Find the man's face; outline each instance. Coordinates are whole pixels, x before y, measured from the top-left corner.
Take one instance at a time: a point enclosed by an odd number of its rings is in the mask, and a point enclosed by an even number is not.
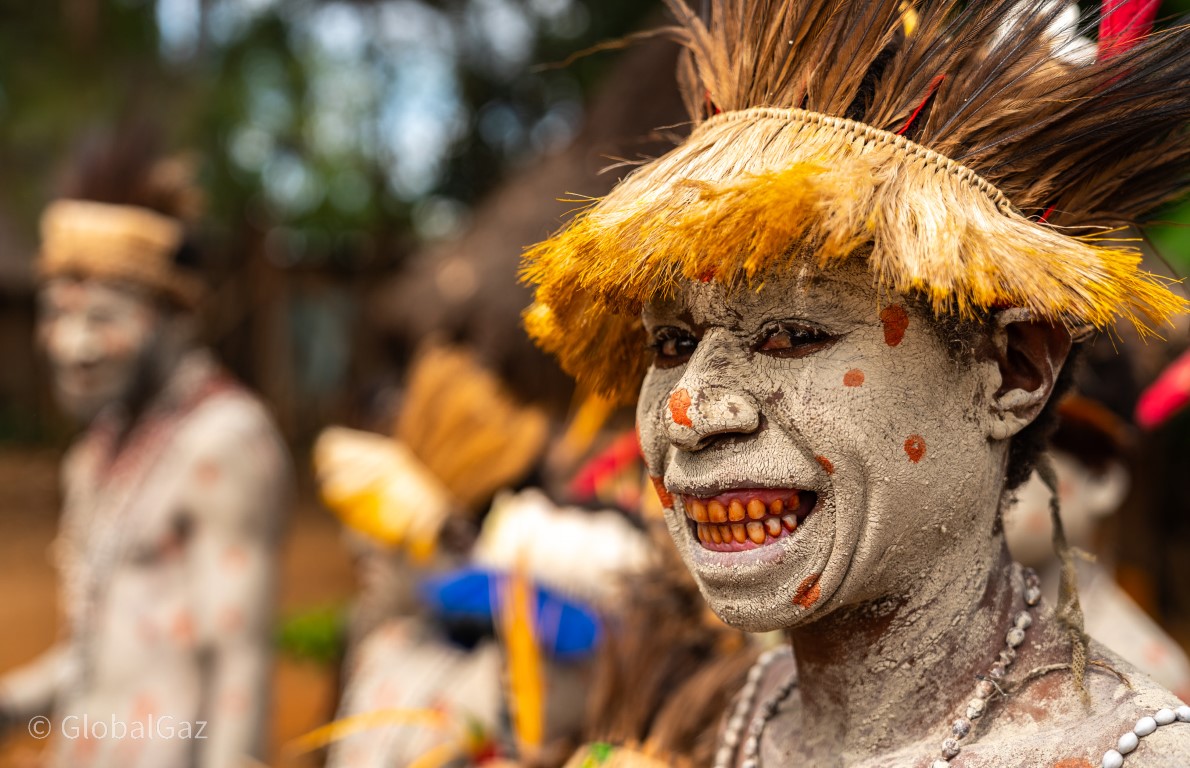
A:
[[[57,395],[64,410],[84,422],[90,421],[104,407],[113,403],[132,403],[144,382],[152,350],[159,335],[162,318],[157,305],[146,296],[134,290],[95,280],[56,278],[46,283],[40,291],[39,341],[45,350],[51,366]]]
[[[643,317],[657,354],[642,388],[637,413],[642,446],[652,475],[662,479],[673,505],[665,511],[671,535],[713,609],[726,621],[746,630],[763,631],[796,625],[832,609],[882,597],[910,595],[925,580],[976,567],[971,555],[988,549],[1002,484],[1005,442],[989,440],[986,405],[1001,381],[995,362],[955,361],[938,337],[931,318],[900,298],[879,296],[866,261],[857,260],[823,274],[807,266],[797,276],[768,281],[762,289],[730,292],[715,282],[690,283],[675,299],[648,306]]]

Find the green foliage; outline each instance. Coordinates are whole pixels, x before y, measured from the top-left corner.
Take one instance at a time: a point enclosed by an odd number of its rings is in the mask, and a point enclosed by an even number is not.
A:
[[[323,0],[77,0],[71,3],[0,3],[0,161],[7,182],[0,191],[0,212],[16,222],[25,242],[35,243],[34,223],[82,134],[98,125],[112,128],[130,113],[151,118],[161,128],[167,147],[200,149],[212,231],[223,248],[237,250],[246,230],[278,231],[286,265],[330,263],[349,268],[391,264],[419,240],[453,233],[465,220],[466,209],[494,188],[507,172],[559,147],[578,129],[585,95],[611,61],[607,56],[592,57],[566,69],[532,70],[603,39],[627,33],[659,4],[654,0],[387,0],[367,3]]]
[[[295,659],[323,665],[337,664],[341,659],[344,649],[346,610],[341,604],[313,608],[291,614],[280,621],[276,633],[276,646],[283,653]]]
[[[1179,275],[1190,275],[1190,199],[1174,207],[1158,218],[1159,223],[1148,228],[1146,232],[1160,256],[1168,261]]]

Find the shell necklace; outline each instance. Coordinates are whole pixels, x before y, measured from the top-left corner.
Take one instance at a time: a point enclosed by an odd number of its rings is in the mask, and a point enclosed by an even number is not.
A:
[[[749,671],[739,700],[731,715],[715,757],[714,768],[731,768],[733,759],[742,742],[742,768],[759,768],[759,749],[763,730],[797,686],[796,672],[758,708],[750,721],[747,716],[754,708],[756,695],[765,671],[778,658],[791,658],[792,649],[785,646],[765,652]],[[1037,605],[1041,596],[1040,579],[1031,568],[1022,568],[1025,607],[1015,615],[1005,637],[1005,646],[986,676],[979,679],[972,697],[951,724],[950,735],[941,744],[939,758],[932,763],[931,768],[948,768],[950,761],[960,753],[962,740],[972,731],[973,722],[984,715],[989,697],[994,693],[1017,656],[1017,648],[1025,640],[1025,632],[1034,622],[1029,610]],[[1109,765],[1108,753],[1103,764],[1104,768],[1119,768],[1123,761]],[[1186,713],[1190,719],[1190,706]]]

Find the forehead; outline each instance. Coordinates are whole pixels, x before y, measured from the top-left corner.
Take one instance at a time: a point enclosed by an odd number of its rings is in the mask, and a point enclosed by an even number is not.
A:
[[[81,309],[98,306],[117,311],[130,311],[143,309],[151,303],[146,295],[133,287],[107,281],[74,277],[58,277],[47,281],[40,290],[41,300],[61,309]]]
[[[699,325],[735,326],[776,317],[824,322],[861,322],[876,319],[882,305],[903,300],[879,291],[866,260],[857,259],[824,271],[804,259],[782,274],[771,276],[752,285],[730,286],[715,280],[687,282],[672,296],[645,305],[644,316],[646,324],[677,321]]]

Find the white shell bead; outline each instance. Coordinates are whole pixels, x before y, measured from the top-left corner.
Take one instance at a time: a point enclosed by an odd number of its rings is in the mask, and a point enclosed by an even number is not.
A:
[[[944,760],[936,760],[932,763],[931,768],[951,768],[950,763]]]
[[[1157,723],[1153,717],[1146,716],[1139,720],[1133,730],[1134,735],[1142,737],[1152,734],[1157,728]]]
[[[1026,611],[1021,611],[1017,616],[1015,620],[1015,626],[1023,630],[1029,628],[1032,623],[1032,616]]]
[[[1139,739],[1135,732],[1129,732],[1121,736],[1118,742],[1117,748],[1120,753],[1127,754],[1136,749],[1139,743]]]
[[[1117,750],[1110,750],[1104,754],[1102,761],[1102,768],[1122,768],[1124,760],[1123,756]]]
[[[1178,720],[1184,722],[1190,722],[1190,706],[1182,705],[1175,710],[1175,715]]]
[[[1006,641],[1009,646],[1014,648],[1020,645],[1024,641],[1025,635],[1024,630],[1019,627],[1014,627],[1007,632]]]
[[[1167,725],[1173,723],[1177,717],[1171,709],[1164,708],[1157,711],[1154,715],[1154,719],[1158,725]]]

